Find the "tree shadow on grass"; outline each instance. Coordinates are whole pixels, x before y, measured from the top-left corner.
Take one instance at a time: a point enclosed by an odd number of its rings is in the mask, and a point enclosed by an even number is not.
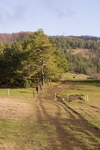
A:
[[[23,91],[18,91],[21,93],[27,93],[29,92]]]
[[[100,87],[100,79],[89,79],[85,80],[65,80],[61,82],[64,84],[68,84],[66,83],[70,84],[68,83],[74,83],[78,85],[91,85],[95,86]]]

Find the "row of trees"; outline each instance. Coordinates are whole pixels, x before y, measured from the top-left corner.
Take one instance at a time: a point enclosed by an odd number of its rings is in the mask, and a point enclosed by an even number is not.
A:
[[[8,41],[6,45],[2,45],[4,44],[0,43],[0,86],[14,86],[25,87],[29,84],[31,86],[32,86],[34,82],[42,81],[42,84],[44,84],[44,77],[45,79],[46,80],[51,79],[55,81],[59,80],[60,77],[63,72],[67,72],[68,70],[68,64],[66,60],[59,54],[57,47],[53,42],[48,36],[44,34],[42,30],[38,30],[38,32],[35,32],[34,35],[27,36],[27,37],[22,40],[21,41],[17,40],[11,45]]]

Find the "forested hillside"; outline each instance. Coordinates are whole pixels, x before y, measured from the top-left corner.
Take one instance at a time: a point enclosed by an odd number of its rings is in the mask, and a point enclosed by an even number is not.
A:
[[[48,36],[44,34],[42,30],[38,30],[37,32],[21,32],[13,34],[0,34],[1,41],[0,44],[0,86],[19,86],[21,87],[32,86],[34,82],[38,82],[43,80],[44,77],[45,79],[46,80],[51,79],[55,81],[59,80],[61,76],[61,74],[68,71],[68,69],[71,71],[90,75],[94,75],[94,74],[98,75],[100,72],[100,40],[99,42],[96,37],[94,40],[89,40],[89,36],[87,40],[85,40],[80,37],[75,37],[53,36]]]
[[[20,87],[27,87],[32,86],[35,84],[33,83],[42,82],[41,84],[44,84],[44,80],[47,81],[50,79],[51,79],[54,81],[56,81],[60,79],[62,73],[66,72],[68,71],[68,67],[67,60],[64,59],[60,54],[57,47],[53,42],[48,36],[44,34],[42,30],[38,30],[37,32],[33,32],[35,33],[26,37],[21,40],[15,40],[13,44],[12,44],[9,42],[5,45],[2,44],[2,42],[0,42],[0,86],[3,87],[13,86]]]
[[[74,71],[80,73],[91,75],[92,75],[96,73],[100,73],[100,42],[98,41],[87,40],[76,38],[60,36],[53,36],[52,39],[54,42],[58,47],[59,51],[62,56],[67,59],[69,64],[70,70],[70,71]]]
[[[100,37],[90,36],[84,35],[86,36],[67,36],[73,38],[77,38],[87,40],[97,41],[100,40]]]

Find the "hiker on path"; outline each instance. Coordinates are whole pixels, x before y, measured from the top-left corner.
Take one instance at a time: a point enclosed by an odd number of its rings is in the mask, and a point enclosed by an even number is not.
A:
[[[43,85],[40,86],[41,93],[43,93]]]
[[[38,92],[40,87],[39,86],[38,84],[36,87],[37,94]]]

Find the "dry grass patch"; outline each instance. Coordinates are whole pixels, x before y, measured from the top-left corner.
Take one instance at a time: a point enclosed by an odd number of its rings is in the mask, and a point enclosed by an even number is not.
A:
[[[11,98],[3,97],[1,98],[0,99],[0,118],[11,119],[16,119],[20,120],[19,119],[28,117],[33,114],[33,108],[31,104],[18,102],[19,100]]]
[[[75,49],[72,49],[73,56],[74,55],[80,53],[82,54],[82,56],[89,58],[90,54],[91,55],[94,57],[96,57],[96,55],[92,53],[91,49],[84,49],[79,48]]]

